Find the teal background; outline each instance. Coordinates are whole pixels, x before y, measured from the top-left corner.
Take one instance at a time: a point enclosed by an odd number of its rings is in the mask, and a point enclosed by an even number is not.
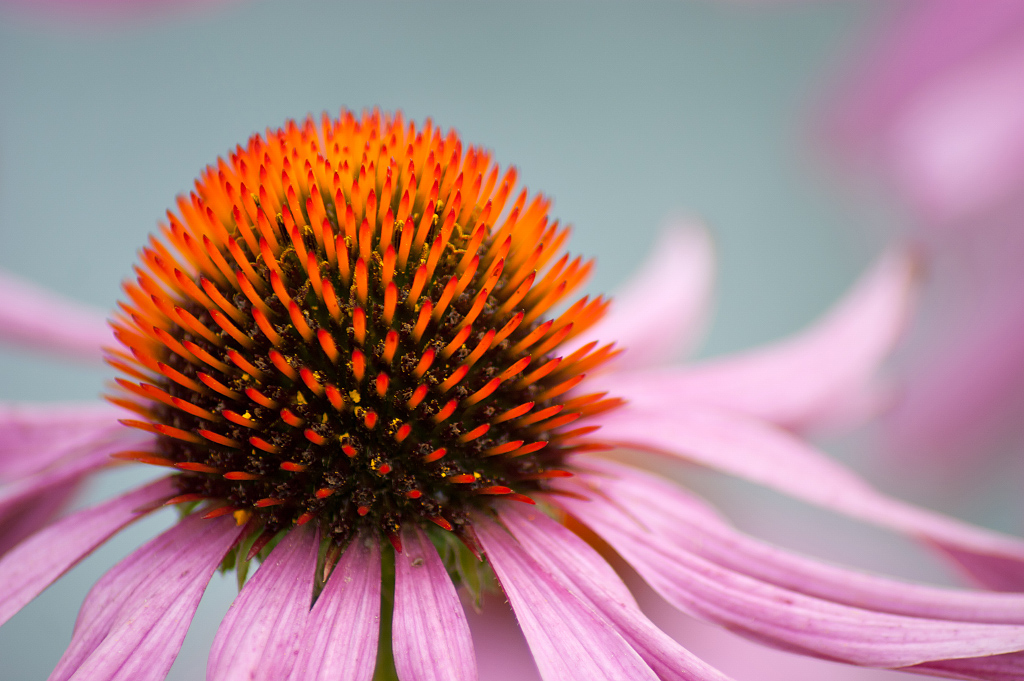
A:
[[[662,224],[672,215],[701,217],[714,233],[719,259],[716,318],[703,354],[727,352],[779,337],[810,321],[840,295],[880,248],[889,218],[884,208],[853,208],[831,182],[811,143],[814,106],[837,61],[878,9],[873,4],[814,3],[758,8],[706,2],[652,4],[528,3],[235,2],[205,10],[166,11],[135,18],[64,16],[0,7],[0,266],[71,298],[111,309],[143,239],[203,166],[254,132],[308,112],[377,106],[458,129],[466,141],[491,147],[500,163],[518,165],[525,185],[555,197],[554,215],[576,226],[571,249],[599,259],[590,291],[613,291],[639,266]],[[0,678],[16,681],[45,678],[70,638],[75,612],[90,584],[121,556],[172,519],[166,514],[134,528],[90,558],[0,630]],[[949,577],[937,568],[918,568],[916,550],[892,539],[892,552],[868,553],[860,547],[881,534],[836,519],[810,521],[803,508],[771,497],[768,512],[748,512],[747,501],[769,499],[766,493],[688,473],[694,485],[716,495],[744,527],[845,561],[943,580]],[[109,373],[5,348],[0,351],[0,399],[92,399]],[[205,650],[235,591],[230,579],[215,578],[171,679],[201,679]],[[99,499],[139,478],[123,471],[103,477],[79,503]],[[843,540],[820,542],[817,521]],[[795,524],[796,531],[776,530],[779,519]]]

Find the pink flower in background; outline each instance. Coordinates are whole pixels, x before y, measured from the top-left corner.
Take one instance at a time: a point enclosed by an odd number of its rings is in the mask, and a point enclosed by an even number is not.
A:
[[[168,17],[187,12],[205,12],[215,6],[228,4],[231,0],[0,0],[0,10],[9,9],[27,17],[42,17],[58,22],[64,21],[111,22],[119,23],[163,17]]]
[[[1024,270],[1024,203],[1020,189],[1024,180],[1024,4],[1011,0],[941,0],[913,4],[861,48],[854,76],[846,80],[827,118],[829,139],[846,160],[886,179],[912,212],[915,234],[929,263],[932,285],[926,292],[920,329],[905,395],[892,414],[893,451],[924,458],[946,456],[943,470],[963,472],[961,467],[948,467],[960,457],[962,464],[1015,429],[1024,400]]]
[[[1024,543],[887,498],[800,439],[800,430],[854,422],[875,404],[875,370],[900,333],[908,308],[913,268],[904,256],[885,255],[840,304],[806,333],[746,354],[682,366],[663,365],[677,348],[691,345],[704,314],[713,266],[708,236],[698,228],[668,230],[651,261],[603,319],[604,303],[585,300],[546,323],[542,307],[567,295],[587,267],[555,256],[566,233],[547,218],[547,203],[524,194],[505,212],[516,172],[500,182],[488,154],[428,126],[421,131],[375,114],[358,121],[347,113],[317,134],[311,122],[270,132],[205,172],[195,195],[181,199],[160,240],[152,239],[113,327],[127,351],[109,350],[123,389],[145,399],[117,401],[143,417],[120,429],[118,410],[60,411],[30,420],[7,411],[0,430],[9,460],[60,459],[20,475],[0,496],[28,512],[24,490],[59,478],[70,465],[90,473],[106,463],[110,438],[120,439],[117,458],[170,467],[171,475],[38,529],[0,557],[0,623],[112,535],[162,504],[181,505],[182,520],[123,560],[96,584],[82,605],[72,641],[51,679],[162,679],[174,660],[207,583],[218,566],[244,572],[255,555],[263,559],[220,625],[209,659],[208,679],[368,679],[389,669],[401,679],[476,679],[478,651],[457,592],[476,595],[493,570],[544,679],[724,679],[647,620],[611,566],[582,537],[596,534],[676,609],[768,645],[840,662],[973,679],[1004,679],[1024,675],[1024,596],[921,586],[838,567],[773,546],[734,530],[711,506],[676,485],[627,463],[630,449],[650,451],[727,472],[809,503],[908,534],[938,548],[977,582],[998,589],[1024,589]],[[0,293],[0,333],[57,347],[90,347],[97,324],[40,324],[60,312],[24,285]],[[581,383],[581,373],[556,371],[588,359],[608,367]],[[359,169],[317,155],[362,154]],[[619,341],[629,350],[615,360],[596,341]],[[584,427],[565,431],[573,411],[584,414]],[[497,327],[519,329],[491,348]],[[622,451],[617,462],[598,454],[608,446]],[[58,436],[79,427],[75,448]],[[384,161],[408,148],[409,164]],[[479,637],[488,624],[485,613],[473,619]],[[532,343],[546,350],[515,360]],[[603,402],[605,390],[627,403]]]
[[[1024,6],[1013,0],[995,0],[979,3],[968,0],[941,0],[915,3],[882,27],[879,35],[865,43],[856,55],[861,60],[834,105],[828,130],[841,151],[851,159],[881,166],[928,224],[952,224],[967,227],[966,218],[978,218],[1004,203],[1019,201],[1018,178],[1024,175],[1024,56]]]

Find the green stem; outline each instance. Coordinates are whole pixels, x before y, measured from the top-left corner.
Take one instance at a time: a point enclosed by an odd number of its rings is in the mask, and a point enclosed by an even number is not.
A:
[[[379,638],[378,642],[376,666],[373,681],[398,681],[397,673],[395,667],[392,646],[392,625],[395,587],[395,557],[393,548],[386,542],[382,542],[382,589]]]

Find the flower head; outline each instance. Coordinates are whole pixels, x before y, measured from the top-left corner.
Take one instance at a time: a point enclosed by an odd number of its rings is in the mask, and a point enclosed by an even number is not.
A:
[[[823,564],[744,536],[679,486],[598,454],[609,448],[643,449],[704,463],[850,515],[922,537],[986,584],[1017,587],[1024,581],[1024,544],[884,497],[798,439],[797,430],[860,417],[873,402],[873,370],[894,339],[905,312],[910,267],[898,256],[885,257],[838,309],[808,333],[763,351],[686,368],[652,368],[695,327],[711,267],[707,238],[701,230],[672,230],[641,282],[604,316],[607,301],[582,299],[555,314],[590,266],[559,254],[567,232],[547,219],[548,201],[514,192],[514,170],[501,174],[484,151],[463,149],[457,135],[389,116],[344,114],[268,132],[210,168],[145,250],[113,327],[124,348],[110,348],[107,360],[121,372],[113,402],[136,413],[125,429],[114,425],[124,412],[113,408],[82,419],[104,434],[84,437],[82,451],[62,450],[3,490],[0,509],[30,507],[27,492],[53,489],[71,474],[93,471],[107,456],[175,469],[169,476],[39,528],[0,558],[0,623],[120,528],[163,505],[179,506],[183,519],[114,567],[93,588],[82,607],[71,644],[51,678],[160,679],[171,666],[207,582],[218,567],[237,570],[244,585],[217,632],[208,663],[208,679],[457,679],[477,677],[474,647],[458,589],[477,595],[490,583],[501,586],[545,679],[725,679],[649,622],[612,568],[583,537],[597,535],[675,607],[772,645],[827,659],[976,679],[1003,678],[1020,672],[1024,639],[1024,597],[917,586]],[[72,416],[53,412],[24,437],[25,421],[0,420],[10,460],[57,444],[44,434]],[[7,335],[50,336],[55,346],[78,347],[53,329],[26,326],[28,297],[0,309],[0,329]],[[626,357],[591,339],[630,339]],[[247,582],[250,560],[262,562]]]
[[[167,243],[154,240],[142,252],[137,281],[124,284],[129,298],[113,327],[125,350],[112,350],[108,361],[126,375],[117,382],[128,396],[111,398],[146,417],[124,423],[156,434],[156,452],[128,453],[126,457],[178,468],[179,500],[217,502],[207,515],[232,514],[271,537],[282,529],[311,522],[340,549],[360,530],[385,536],[399,549],[401,527],[429,522],[460,535],[472,546],[468,516],[497,496],[526,502],[551,479],[569,474],[560,468],[584,432],[566,427],[617,404],[597,394],[566,396],[585,376],[613,354],[592,344],[564,357],[558,347],[600,319],[608,302],[583,298],[553,319],[545,316],[585,279],[592,264],[559,253],[569,231],[547,217],[548,200],[514,192],[516,171],[501,173],[488,154],[428,125],[422,130],[376,115],[360,120],[348,114],[317,127],[311,120],[257,137],[203,174],[190,198],[182,197],[161,230]]]

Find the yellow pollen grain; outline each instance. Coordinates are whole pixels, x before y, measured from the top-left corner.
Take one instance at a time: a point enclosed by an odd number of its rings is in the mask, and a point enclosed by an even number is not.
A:
[[[359,392],[355,390],[351,390],[349,394],[350,399],[357,404],[361,402],[361,396]]]
[[[251,516],[251,512],[246,510],[237,510],[232,514],[236,522],[236,526],[242,526],[248,521]]]

